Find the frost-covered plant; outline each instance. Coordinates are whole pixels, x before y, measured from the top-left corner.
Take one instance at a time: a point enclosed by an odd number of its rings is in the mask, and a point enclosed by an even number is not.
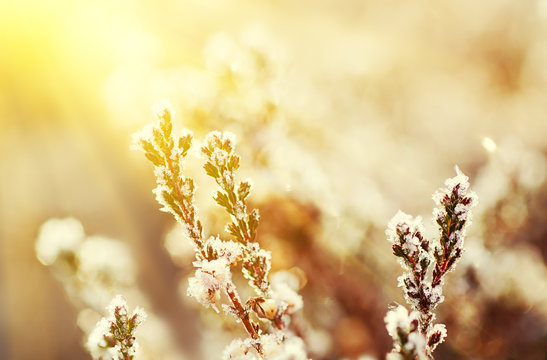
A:
[[[250,211],[246,203],[252,188],[250,180],[237,181],[235,177],[239,167],[240,157],[234,152],[235,140],[232,134],[214,131],[207,135],[201,152],[205,159],[204,169],[209,176],[213,178],[219,187],[212,197],[230,215],[230,220],[225,229],[235,240],[223,240],[218,236],[204,237],[202,224],[198,218],[194,200],[196,186],[192,178],[184,176],[182,162],[191,148],[193,137],[190,133],[180,136],[174,135],[172,129],[172,117],[174,113],[168,105],[162,104],[155,111],[158,122],[147,126],[135,139],[136,147],[144,152],[147,158],[153,163],[158,185],[153,191],[164,212],[170,212],[185,229],[194,246],[196,261],[192,262],[196,269],[194,276],[190,278],[187,294],[206,307],[212,307],[217,313],[219,304],[226,313],[234,316],[238,322],[242,323],[249,337],[245,340],[237,340],[228,346],[224,354],[224,359],[251,358],[268,356],[270,337],[274,336],[277,342],[288,348],[295,359],[306,359],[302,341],[290,334],[287,328],[291,315],[302,307],[301,297],[289,286],[272,286],[269,277],[271,262],[270,252],[261,249],[256,240],[256,233],[259,222],[259,213],[257,209]],[[254,290],[255,296],[243,301],[232,279],[232,270],[240,264],[243,275]],[[289,344],[299,344],[299,351],[294,350]]]
[[[443,342],[446,336],[445,324],[433,324],[435,318],[434,309],[444,300],[442,289],[445,274],[454,269],[457,262],[462,256],[465,231],[471,220],[471,208],[477,204],[476,194],[469,189],[468,178],[456,167],[457,175],[445,181],[446,188],[442,188],[433,195],[433,199],[437,206],[433,209],[433,217],[439,228],[440,236],[438,241],[431,243],[423,236],[423,228],[421,216],[415,218],[400,211],[390,221],[386,231],[387,239],[392,245],[393,252],[398,258],[404,272],[398,279],[399,286],[403,288],[405,299],[411,308],[410,314],[402,305],[390,310],[385,318],[387,329],[394,341],[394,347],[387,359],[419,359],[432,358],[432,353],[439,344]]]
[[[136,341],[135,334],[137,327],[145,321],[147,315],[143,309],[138,306],[130,315],[126,301],[121,295],[117,295],[112,300],[107,308],[109,315],[100,319],[90,334],[86,343],[86,347],[95,359],[104,359],[127,360],[133,359],[139,348],[138,342]]]

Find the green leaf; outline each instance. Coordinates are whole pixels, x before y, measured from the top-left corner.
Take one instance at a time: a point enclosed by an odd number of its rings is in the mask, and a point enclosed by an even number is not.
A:
[[[207,162],[204,166],[204,168],[207,174],[215,179],[219,178],[220,176],[218,169],[210,162]]]
[[[226,227],[226,231],[236,238],[239,242],[243,242],[243,237],[238,227],[233,223],[229,223]]]
[[[213,198],[217,203],[219,206],[223,207],[230,213],[234,212],[230,203],[227,195],[220,191],[217,191],[213,197]]]
[[[158,166],[164,165],[163,164],[163,158],[162,158],[158,155],[155,153],[150,152],[146,152],[145,155],[147,159],[153,163],[153,165]]]
[[[186,156],[188,151],[191,147],[193,138],[191,134],[188,134],[178,139],[178,146],[182,151],[182,156],[184,157]]]
[[[248,224],[250,232],[251,238],[253,240],[255,239],[257,227],[258,227],[260,217],[258,209],[254,209],[250,214],[249,216],[249,220]]]
[[[239,164],[240,160],[239,156],[238,156],[234,154],[230,156],[228,162],[227,161],[227,166],[228,170],[233,171],[237,171],[239,168]]]
[[[245,181],[243,181],[239,184],[238,191],[238,196],[239,200],[244,201],[249,195],[251,190],[251,186],[249,182]]]

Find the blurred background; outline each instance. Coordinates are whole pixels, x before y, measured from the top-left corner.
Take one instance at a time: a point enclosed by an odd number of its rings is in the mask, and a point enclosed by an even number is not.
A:
[[[160,212],[151,191],[155,185],[151,167],[142,154],[130,150],[131,134],[153,120],[151,104],[164,98],[176,109],[175,129],[190,128],[199,139],[212,130],[235,132],[242,161],[241,176],[254,179],[253,207],[261,209],[260,243],[272,253],[274,270],[288,270],[300,277],[305,307],[297,322],[313,359],[382,359],[391,346],[383,321],[388,305],[404,301],[396,279],[402,272],[385,239],[385,226],[398,209],[424,217],[428,236],[437,237],[431,216],[433,192],[454,174],[455,163],[467,174],[480,200],[466,240],[466,254],[443,288],[446,299],[438,308],[438,320],[447,324],[448,338],[435,352],[436,359],[546,359],[547,343],[547,0],[467,0],[299,1],[195,0],[132,1],[2,0],[0,8],[0,359],[89,359],[83,345],[87,331],[113,293],[123,292],[132,307],[140,304],[152,315],[149,359],[219,359],[224,346],[241,333],[238,325],[203,309],[185,295],[192,255],[171,216]],[[50,218],[76,217],[68,226],[90,243],[71,258],[37,258],[35,246],[42,224]],[[207,233],[222,233],[224,217],[209,196],[214,186],[194,160],[186,168],[199,185],[198,204]]]

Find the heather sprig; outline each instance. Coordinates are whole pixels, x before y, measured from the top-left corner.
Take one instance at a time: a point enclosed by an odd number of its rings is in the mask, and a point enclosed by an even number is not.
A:
[[[244,253],[243,262],[243,273],[259,296],[271,296],[271,291],[268,279],[270,268],[270,254],[259,247],[255,240],[257,227],[260,219],[258,209],[248,211],[246,201],[253,187],[249,179],[242,181],[235,185],[234,180],[236,172],[239,168],[240,157],[234,153],[235,137],[229,133],[214,132],[208,133],[204,145],[201,149],[207,160],[204,167],[208,175],[214,178],[220,189],[215,193],[214,198],[218,205],[224,208],[231,217],[231,221],[226,227],[226,231],[232,235],[241,244]]]
[[[108,306],[109,316],[100,320],[89,336],[86,345],[92,356],[97,359],[107,357],[118,360],[128,360],[133,359],[139,347],[135,337],[135,332],[138,326],[145,320],[147,316],[143,309],[138,307],[130,314],[125,299],[120,295],[116,295]]]
[[[432,352],[446,338],[446,330],[443,324],[432,325],[435,318],[434,309],[444,300],[442,289],[445,275],[452,270],[462,255],[465,230],[471,220],[471,208],[477,204],[476,194],[469,190],[468,178],[456,167],[457,176],[446,180],[445,187],[433,194],[433,199],[437,206],[433,210],[434,219],[439,228],[440,239],[432,244],[423,235],[422,217],[415,218],[400,211],[391,220],[386,231],[387,240],[391,243],[393,252],[398,258],[404,272],[398,279],[399,286],[403,288],[405,299],[412,309],[410,314],[401,306],[394,310],[390,310],[385,319],[388,331],[394,340],[394,348],[390,356],[394,359],[413,359],[432,358]],[[402,322],[412,324],[400,329],[396,323]],[[410,353],[409,348],[417,349]]]
[[[140,134],[136,134],[134,143],[136,148],[144,152],[147,159],[153,162],[157,185],[153,191],[157,200],[162,206],[161,211],[170,212],[176,220],[185,226],[189,237],[193,240],[196,249],[202,250],[204,246],[201,223],[197,218],[194,203],[195,186],[193,179],[184,177],[182,173],[182,162],[186,156],[192,144],[193,136],[190,132],[182,136],[176,136],[172,134],[172,117],[175,113],[168,104],[157,104],[154,110],[159,124],[151,124],[144,128]],[[207,255],[198,251],[197,259],[204,259]]]
[[[166,105],[156,111],[157,123],[146,128],[136,138],[136,145],[153,164],[157,180],[157,185],[154,192],[158,201],[162,206],[161,210],[172,213],[176,220],[181,223],[194,243],[196,258],[193,264],[196,269],[194,276],[189,279],[188,295],[193,297],[204,306],[219,311],[217,305],[221,304],[222,309],[242,323],[249,336],[244,343],[248,345],[245,355],[252,346],[260,357],[264,356],[265,331],[283,334],[279,339],[286,339],[285,331],[291,314],[303,305],[299,296],[290,286],[278,286],[274,292],[269,279],[271,264],[271,256],[269,252],[262,249],[256,241],[256,233],[260,218],[257,208],[249,212],[246,200],[250,194],[252,187],[250,180],[236,181],[236,173],[239,168],[240,157],[235,153],[235,137],[229,133],[212,132],[207,135],[201,151],[205,158],[204,168],[207,174],[215,180],[219,189],[214,193],[213,198],[217,204],[226,210],[230,217],[230,221],[226,226],[226,231],[233,236],[234,240],[221,240],[219,236],[203,237],[203,227],[197,216],[197,210],[194,204],[195,189],[194,180],[183,175],[182,161],[186,156],[192,144],[192,135],[177,136],[173,134],[172,125],[173,111]],[[257,295],[243,302],[232,279],[232,269],[240,264],[244,276]],[[223,303],[222,293],[228,297],[229,303]],[[225,352],[225,358],[234,358],[229,352]]]

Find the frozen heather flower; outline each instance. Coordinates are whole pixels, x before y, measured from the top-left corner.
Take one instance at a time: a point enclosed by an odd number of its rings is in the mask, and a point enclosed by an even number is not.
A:
[[[231,281],[231,274],[228,262],[223,258],[222,258],[209,261],[205,260],[200,262],[194,262],[194,266],[198,268],[196,271],[195,276],[189,279],[189,286],[187,292],[188,296],[192,296],[205,307],[212,307],[218,312],[215,304],[220,298],[221,290],[226,288],[226,287]]]
[[[231,274],[229,264],[227,260],[223,258],[219,258],[219,259],[199,261],[194,262],[194,266],[198,268],[196,271],[195,277],[202,281],[205,286],[209,288],[217,288],[215,289],[224,288],[231,280]]]
[[[232,241],[224,241],[218,237],[210,237],[207,242],[207,245],[211,247],[218,257],[225,259],[228,264],[232,264],[236,262],[241,258],[242,254],[242,249],[240,244],[236,242]]]
[[[133,358],[138,350],[138,344],[135,339],[135,331],[137,327],[145,321],[147,316],[143,309],[138,307],[129,315],[128,310],[127,301],[120,295],[116,295],[107,307],[109,314],[107,318],[102,318],[97,324],[90,334],[86,343],[86,347],[94,358],[124,360]]]
[[[69,252],[74,253],[78,246],[85,236],[83,227],[79,221],[73,218],[66,218],[64,219],[50,219],[41,226],[40,233],[35,246],[38,259],[45,265],[49,265],[53,264],[61,253]]]

